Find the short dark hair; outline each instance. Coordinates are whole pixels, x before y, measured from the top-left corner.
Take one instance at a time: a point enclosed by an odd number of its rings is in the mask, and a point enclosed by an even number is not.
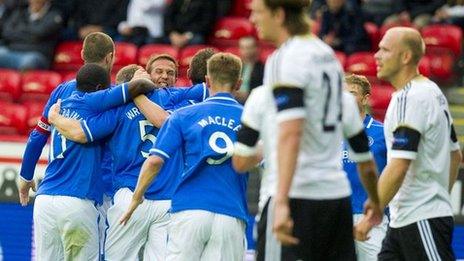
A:
[[[114,53],[115,49],[113,40],[109,36],[104,33],[99,32],[95,32],[86,36],[83,43],[83,58],[86,63],[99,63],[110,53]]]
[[[139,66],[136,64],[128,64],[130,65],[125,66],[118,71],[116,75],[116,84],[120,84],[125,82],[129,82],[133,77],[136,71],[138,70]]]
[[[280,8],[284,9],[285,14],[284,27],[288,30],[291,35],[301,35],[310,33],[310,24],[309,19],[307,14],[309,8],[311,4],[311,0],[263,0],[265,5],[272,11],[275,11]]]
[[[188,76],[190,80],[191,80],[193,84],[197,84],[201,83],[205,81],[205,77],[207,73],[207,60],[215,54],[215,50],[211,48],[205,48],[200,50],[193,56],[193,57],[190,63],[190,66],[188,72]]]
[[[90,63],[82,66],[77,73],[76,77],[77,87],[76,85],[77,90],[84,92],[92,92],[103,89],[107,88],[110,84],[110,78],[108,72],[102,67],[96,64]]]
[[[233,88],[241,78],[242,63],[239,57],[233,54],[229,53],[221,53],[221,52],[213,55],[207,62],[208,78],[215,84],[224,85]]]
[[[163,59],[166,60],[168,60],[174,63],[176,72],[177,75],[178,69],[178,64],[175,58],[172,56],[168,54],[159,54],[157,55],[152,55],[149,59],[146,65],[146,71],[149,73],[151,73],[152,69],[152,65],[155,61]]]

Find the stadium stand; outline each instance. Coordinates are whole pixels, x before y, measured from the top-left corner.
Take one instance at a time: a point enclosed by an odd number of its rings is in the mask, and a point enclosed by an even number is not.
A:
[[[18,100],[21,95],[21,77],[20,73],[14,70],[6,69],[0,69],[0,100],[12,102]]]
[[[83,65],[83,61],[81,57],[82,42],[78,41],[71,41],[69,42],[63,42],[59,44],[55,50],[54,62],[52,68],[57,71],[76,71]]]
[[[147,63],[149,59],[152,55],[155,55],[164,53],[168,54],[177,59],[179,55],[179,50],[176,48],[170,45],[166,44],[149,44],[142,46],[143,47],[139,48],[138,63],[139,64],[144,67]]]
[[[219,48],[227,47],[232,46],[237,46],[239,39],[245,36],[251,36],[255,35],[255,31],[254,27],[250,21],[246,18],[238,17],[225,17],[217,21],[209,39],[210,44]]]
[[[61,83],[62,79],[61,75],[59,73],[51,71],[34,70],[26,72],[22,75],[22,94],[20,100],[24,102],[25,101],[47,101],[53,89]]]
[[[116,71],[128,64],[133,64],[137,63],[137,54],[138,50],[136,45],[130,43],[118,42],[114,44],[116,49],[115,52],[116,54],[114,63],[113,68],[114,71]]]
[[[20,104],[5,102],[0,102],[0,107],[2,108],[0,111],[0,135],[27,135],[26,120],[26,110],[24,106]]]

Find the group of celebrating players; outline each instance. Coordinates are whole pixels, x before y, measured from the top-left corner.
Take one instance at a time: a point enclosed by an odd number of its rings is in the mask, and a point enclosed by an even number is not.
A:
[[[33,177],[35,165],[49,136],[51,140],[48,166],[43,180],[38,188],[34,206],[34,239],[38,260],[137,260],[142,250],[144,260],[243,260],[246,246],[245,229],[248,217],[246,200],[247,172],[258,165],[264,166],[260,195],[257,260],[454,260],[451,244],[453,221],[449,193],[456,178],[461,156],[446,98],[436,84],[419,74],[417,65],[425,51],[424,41],[416,30],[407,28],[392,28],[384,35],[376,54],[378,78],[389,82],[398,90],[393,96],[383,125],[365,113],[371,86],[365,77],[352,75],[346,77],[331,48],[310,33],[305,10],[309,7],[310,0],[252,0],[251,20],[256,25],[259,37],[275,44],[279,48],[267,59],[263,85],[252,91],[244,107],[235,100],[234,93],[241,85],[242,64],[239,58],[229,53],[215,53],[210,49],[201,50],[193,58],[187,73],[193,84],[190,88],[173,88],[177,74],[177,61],[172,57],[164,54],[151,57],[145,69],[135,65],[126,66],[117,73],[115,85],[110,87],[110,76],[115,52],[113,40],[103,33],[92,33],[84,39],[82,57],[85,62],[73,80],[61,84],[53,92],[35,129],[31,132],[21,168],[20,201],[24,206],[29,200],[29,189],[36,189]],[[389,215],[383,213],[388,205]]]

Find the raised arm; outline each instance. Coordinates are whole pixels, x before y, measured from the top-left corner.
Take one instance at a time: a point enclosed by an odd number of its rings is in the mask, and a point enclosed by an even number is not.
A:
[[[130,96],[133,99],[138,96],[142,94],[145,94],[155,89],[155,84],[151,81],[147,79],[141,78],[143,79],[135,79],[128,82],[128,91]]]
[[[134,102],[142,114],[146,117],[148,121],[152,123],[155,127],[160,128],[164,123],[169,116],[169,113],[165,111],[165,110],[155,103],[150,100],[147,96],[143,95],[138,95],[134,100]]]
[[[60,133],[68,139],[80,143],[87,143],[88,141],[79,121],[75,119],[67,118],[59,114],[61,105],[61,100],[57,100],[59,101],[51,107],[48,115],[49,121]]]

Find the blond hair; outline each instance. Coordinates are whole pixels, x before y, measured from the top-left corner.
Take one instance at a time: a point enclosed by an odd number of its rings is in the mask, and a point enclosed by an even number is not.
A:
[[[361,91],[362,96],[364,96],[371,93],[371,86],[368,80],[365,76],[353,74],[351,74],[344,77],[347,84],[351,85],[355,85],[359,87]]]
[[[239,57],[230,53],[215,53],[207,62],[207,74],[211,81],[216,84],[224,86],[234,87],[241,78],[242,63]]]
[[[118,71],[116,75],[116,84],[120,84],[125,82],[129,82],[133,77],[136,71],[138,70],[139,66],[136,64],[128,64],[130,65],[125,66]]]

